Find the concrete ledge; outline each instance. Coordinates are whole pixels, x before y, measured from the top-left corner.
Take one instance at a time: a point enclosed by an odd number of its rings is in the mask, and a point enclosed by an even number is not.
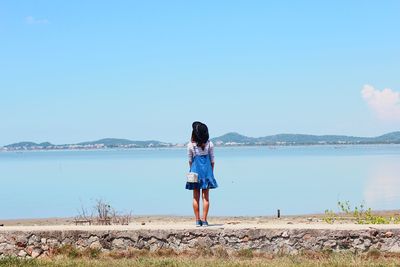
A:
[[[391,225],[380,226],[376,228],[368,226],[335,226],[329,225],[321,227],[312,226],[308,227],[299,227],[299,225],[280,225],[273,227],[254,225],[234,225],[230,226],[218,225],[207,228],[196,228],[191,226],[157,227],[153,225],[148,227],[132,226],[119,227],[113,226],[77,226],[4,227],[0,228],[0,257],[8,256],[29,257],[43,257],[50,254],[56,248],[68,244],[80,249],[95,248],[105,251],[135,249],[146,249],[152,251],[160,249],[172,249],[179,252],[181,251],[202,248],[213,248],[222,247],[228,251],[244,249],[251,249],[256,251],[272,253],[286,253],[295,254],[305,250],[320,251],[324,250],[341,251],[364,252],[374,249],[385,252],[400,252],[400,231],[399,227]]]

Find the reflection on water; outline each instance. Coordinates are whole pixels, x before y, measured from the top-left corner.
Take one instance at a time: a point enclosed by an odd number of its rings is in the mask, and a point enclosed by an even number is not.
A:
[[[400,208],[400,163],[398,160],[386,159],[377,162],[370,172],[365,188],[364,195],[367,206],[374,208],[387,209],[396,209]]]
[[[400,197],[400,146],[387,145],[385,146],[344,146],[339,149],[332,146],[285,147],[262,147],[216,148],[216,177],[220,187],[210,193],[211,203],[211,215],[274,215],[279,208],[283,214],[323,213],[325,209],[336,209],[337,200],[347,200],[354,204],[359,204],[363,202],[375,209],[399,209]],[[192,215],[191,192],[184,189],[185,185],[185,174],[188,169],[185,149],[135,149],[129,150],[86,151],[60,151],[9,153],[0,153],[0,178],[2,191],[0,195],[0,218],[75,216],[82,203],[88,208],[94,200],[101,197],[109,201],[120,211],[132,211],[137,214]]]

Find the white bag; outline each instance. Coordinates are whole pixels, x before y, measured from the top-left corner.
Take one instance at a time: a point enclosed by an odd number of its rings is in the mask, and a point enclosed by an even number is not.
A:
[[[198,174],[193,172],[189,172],[186,176],[187,178],[187,182],[190,183],[198,183]]]

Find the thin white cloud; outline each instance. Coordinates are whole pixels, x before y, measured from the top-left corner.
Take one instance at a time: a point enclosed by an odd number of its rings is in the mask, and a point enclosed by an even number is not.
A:
[[[400,121],[400,93],[392,90],[393,89],[386,88],[381,91],[377,90],[373,86],[369,85],[364,85],[364,86],[361,92],[363,98],[369,106],[380,119],[390,121]]]
[[[31,25],[36,24],[47,24],[50,22],[46,19],[39,19],[32,16],[28,16],[24,18],[26,23]]]

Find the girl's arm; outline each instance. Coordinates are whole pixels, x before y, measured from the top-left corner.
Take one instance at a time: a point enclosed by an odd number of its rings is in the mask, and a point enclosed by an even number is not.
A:
[[[212,169],[214,171],[215,160],[214,153],[214,146],[212,142],[210,141],[209,151],[211,163]]]
[[[189,142],[187,149],[188,156],[189,162],[189,166],[191,169],[193,157],[193,153],[192,148],[190,143]]]

